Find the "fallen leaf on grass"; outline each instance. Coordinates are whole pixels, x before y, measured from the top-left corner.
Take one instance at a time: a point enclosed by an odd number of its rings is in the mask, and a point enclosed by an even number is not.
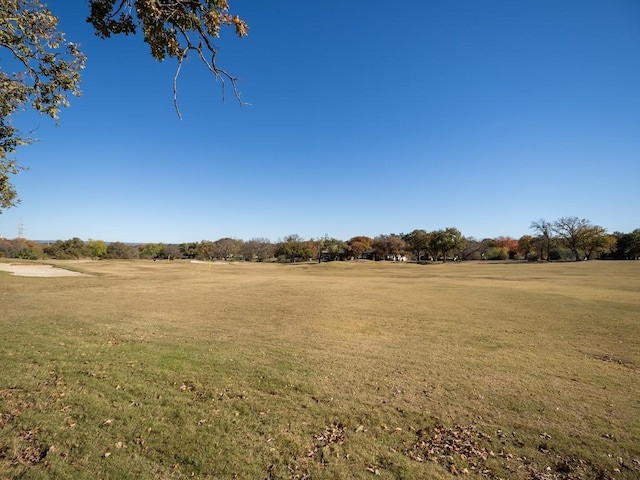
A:
[[[366,470],[372,473],[377,476],[381,475],[379,469],[373,466],[369,466],[365,468],[367,469]]]
[[[44,459],[47,454],[47,449],[38,448],[37,446],[29,446],[21,452],[17,460],[18,464],[34,464],[39,462]]]
[[[307,457],[312,458],[322,448],[334,444],[341,445],[345,442],[345,437],[344,433],[346,429],[341,423],[337,422],[327,427],[323,433],[313,435],[314,441],[314,447],[307,452]]]

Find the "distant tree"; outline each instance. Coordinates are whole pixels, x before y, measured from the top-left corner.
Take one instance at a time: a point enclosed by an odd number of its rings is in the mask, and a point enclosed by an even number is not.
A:
[[[0,239],[0,257],[11,258],[18,258],[32,260],[40,259],[44,258],[44,251],[42,245],[34,241],[23,238],[17,238],[12,240]]]
[[[449,237],[449,241],[452,247],[451,251],[460,261],[462,258],[462,253],[466,246],[466,239],[457,228],[450,227],[444,230]]]
[[[544,219],[542,218],[531,223],[530,228],[536,232],[538,237],[537,241],[541,255],[541,259],[545,259],[548,261],[550,258],[550,251],[553,245],[553,241],[552,234],[553,236],[552,224]]]
[[[636,229],[631,233],[632,239],[631,238],[630,252],[631,256],[636,259],[640,258],[640,229]]]
[[[435,253],[436,258],[442,258],[442,262],[446,262],[448,257],[450,256],[462,255],[465,245],[465,240],[460,231],[456,228],[452,227],[448,227],[447,229],[431,232],[430,246],[432,251]]]
[[[257,260],[258,262],[262,262],[274,256],[275,248],[268,238],[253,238],[243,243],[242,252],[245,260],[252,261]]]
[[[315,257],[315,253],[311,247],[310,243],[304,240],[298,234],[293,234],[286,237],[276,245],[275,254],[284,258],[293,263],[297,260],[307,260]]]
[[[28,243],[20,250],[16,253],[16,258],[31,260],[36,260],[44,258],[44,250],[42,246],[36,242],[28,241]]]
[[[563,217],[551,223],[551,228],[558,236],[563,246],[570,249],[576,262],[582,260],[581,254],[592,239],[596,236],[604,235],[606,233],[602,227],[597,227],[591,224],[588,220],[579,218],[575,216]]]
[[[121,242],[112,242],[107,245],[107,249],[106,258],[113,259],[131,259],[138,258],[139,254],[138,249],[134,247]]]
[[[528,259],[534,250],[535,240],[533,236],[529,235],[522,235],[518,241],[517,245],[517,249],[520,255],[526,259]]]
[[[180,254],[182,258],[195,259],[197,255],[197,250],[198,244],[195,242],[191,242],[185,243],[180,244]]]
[[[600,258],[603,259],[608,258],[612,258],[612,256],[617,249],[617,237],[613,234],[608,234],[606,244],[603,250],[600,254]]]
[[[167,244],[169,245],[164,245],[160,255],[164,258],[171,260],[175,260],[182,257],[182,253],[180,245],[174,244]]]
[[[386,240],[386,235],[378,235],[372,239],[371,245],[374,257],[374,260],[384,259],[388,254],[388,248]]]
[[[618,260],[628,260],[626,252],[632,234],[615,231],[612,235],[615,239],[615,248],[612,250],[611,255],[612,258]]]
[[[230,260],[240,252],[242,248],[243,241],[236,239],[227,237],[214,241],[214,252],[215,257],[225,260]]]
[[[391,233],[393,234],[382,234],[375,237],[372,242],[372,247],[377,259],[385,259],[405,254],[407,249],[407,245],[402,235]]]
[[[388,252],[393,256],[405,256],[407,253],[407,244],[403,238],[403,234],[393,234],[393,233],[387,236]]]
[[[216,248],[215,243],[207,240],[203,240],[197,244],[197,254],[196,258],[203,260],[212,260],[215,256],[216,252]]]
[[[465,245],[462,251],[462,258],[465,260],[479,260],[486,259],[488,250],[493,247],[493,240],[488,238],[482,240],[478,240],[473,237],[469,237],[464,239],[464,243]]]
[[[319,260],[329,261],[342,260],[347,253],[348,247],[345,242],[325,235],[325,236],[316,241],[318,256]]]
[[[16,258],[16,254],[24,245],[22,241],[24,239],[16,239],[12,240],[0,238],[0,258]]]
[[[152,260],[155,259],[162,258],[162,253],[164,249],[165,245],[162,243],[149,243],[140,246],[139,249],[140,253],[139,255],[141,259],[148,259]]]
[[[596,225],[586,227],[580,242],[580,246],[584,253],[587,260],[591,259],[592,255],[599,255],[610,249],[610,241],[611,239],[604,228]]]
[[[640,258],[640,229],[635,229],[633,232],[627,233],[616,232],[613,234],[616,239],[615,249],[613,251],[613,258],[628,260],[635,260]]]
[[[311,239],[305,242],[307,246],[309,254],[308,258],[311,259],[318,259],[320,254],[319,247],[318,243],[315,240]]]
[[[64,259],[78,259],[90,256],[90,252],[87,251],[85,243],[79,238],[75,237],[68,240],[57,240],[55,243],[44,248],[44,253],[50,257],[63,260]]]
[[[518,241],[510,237],[506,236],[501,236],[494,239],[494,247],[499,248],[507,258],[512,259],[518,254]]]
[[[483,240],[483,245],[482,260],[504,260],[508,259],[508,249],[504,245],[500,246],[496,241],[497,240],[492,238],[488,238]]]
[[[485,258],[488,260],[505,260],[509,258],[509,254],[505,247],[492,246],[485,253]]]
[[[414,254],[417,261],[421,262],[423,256],[428,255],[430,248],[430,234],[424,230],[420,229],[416,229],[402,237],[408,247]]]
[[[372,238],[365,236],[356,236],[347,241],[348,253],[351,257],[357,259],[361,258],[364,253],[370,251],[372,248]]]
[[[13,258],[13,254],[10,254],[11,250],[11,241],[0,237],[0,258]]]
[[[89,239],[86,245],[86,250],[89,255],[92,259],[99,259],[107,257],[107,243],[101,240],[97,240]]]

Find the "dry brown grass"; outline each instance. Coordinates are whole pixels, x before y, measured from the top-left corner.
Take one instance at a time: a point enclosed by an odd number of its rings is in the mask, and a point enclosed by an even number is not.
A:
[[[4,333],[0,346],[3,369],[0,375],[0,476],[34,478],[168,478],[194,475],[200,478],[445,478],[457,473],[494,478],[634,478],[640,477],[640,324],[640,262],[589,262],[570,264],[464,264],[428,265],[352,262],[315,265],[195,264],[184,262],[74,262],[73,267],[94,276],[50,279],[12,277],[0,273],[0,320]]]

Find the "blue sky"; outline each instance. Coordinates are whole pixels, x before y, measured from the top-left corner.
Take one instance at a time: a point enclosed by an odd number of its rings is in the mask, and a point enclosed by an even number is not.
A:
[[[219,85],[195,58],[185,63],[179,81],[180,121],[173,107],[174,62],[155,63],[140,36],[99,40],[84,21],[89,9],[68,0],[48,1],[68,39],[80,43],[88,58],[82,85],[83,96],[62,112],[59,127],[47,118],[27,115],[15,121],[41,140],[16,152],[20,162],[31,169],[13,178],[23,203],[0,214],[0,234],[13,239],[21,221],[27,238],[38,239],[90,238],[111,241],[176,243],[225,237],[278,239],[294,232],[307,239],[327,235],[346,240],[353,236],[458,227],[464,235],[479,238],[529,234],[531,221],[575,215],[611,230],[628,232],[640,227],[640,5],[637,0],[416,0],[410,1],[348,0],[328,9],[325,2],[230,0],[231,7],[250,24],[250,36],[240,40],[228,29],[219,41],[218,63],[241,79],[242,98],[252,106],[238,106],[229,90],[223,103]]]

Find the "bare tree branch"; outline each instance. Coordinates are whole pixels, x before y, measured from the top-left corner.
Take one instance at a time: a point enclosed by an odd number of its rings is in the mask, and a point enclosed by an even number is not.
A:
[[[163,60],[168,56],[177,60],[176,70],[173,80],[173,99],[178,117],[182,118],[178,103],[178,81],[185,59],[192,50],[217,80],[221,80],[222,99],[225,100],[225,88],[227,83],[231,84],[234,95],[241,105],[247,105],[241,100],[238,85],[239,79],[217,65],[216,60],[218,49],[213,42],[219,35],[221,26],[233,26],[237,36],[242,37],[248,35],[248,26],[239,16],[230,14],[227,1],[191,0],[108,0],[90,0],[91,14],[87,20],[93,24],[99,36],[106,38],[113,34],[126,34],[135,33],[137,26],[141,28],[144,40],[151,48],[152,55],[158,60]],[[128,6],[129,12],[124,11]]]
[[[177,94],[177,83],[180,72],[184,58],[186,58],[187,54],[187,49],[185,49],[182,54],[178,59],[178,63],[173,81],[173,94],[174,106],[179,119],[183,119],[179,108]]]

